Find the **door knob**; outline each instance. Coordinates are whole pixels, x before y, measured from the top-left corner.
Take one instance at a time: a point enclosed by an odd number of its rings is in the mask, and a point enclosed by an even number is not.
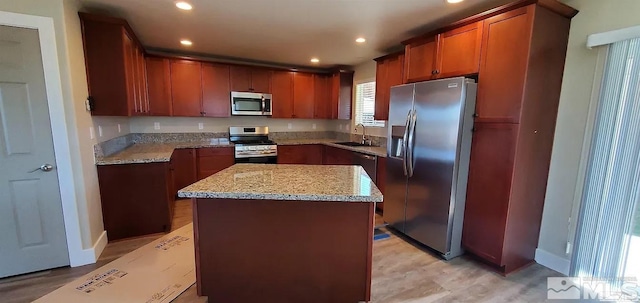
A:
[[[44,164],[39,167],[29,172],[30,173],[32,173],[38,171],[48,172],[53,170],[53,165],[49,164]]]

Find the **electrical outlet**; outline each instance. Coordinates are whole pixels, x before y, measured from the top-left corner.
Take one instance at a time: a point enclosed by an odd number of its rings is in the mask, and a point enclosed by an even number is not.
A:
[[[288,129],[290,129],[291,131],[292,127],[292,123],[288,123]]]
[[[102,137],[103,135],[103,131],[101,126],[98,126],[98,133],[99,137]]]
[[[118,131],[118,133],[121,133],[121,124],[118,123],[117,125]]]
[[[339,130],[342,130],[342,124],[339,124]]]
[[[158,122],[154,122],[154,129],[156,130],[160,130],[160,123]]]
[[[312,129],[314,129],[314,131],[317,127],[315,123],[312,124]]]
[[[90,134],[90,139],[95,139],[95,135],[94,128],[92,127],[89,128]]]
[[[198,128],[199,130],[203,130],[204,126],[202,122],[201,122],[199,123],[198,124]]]

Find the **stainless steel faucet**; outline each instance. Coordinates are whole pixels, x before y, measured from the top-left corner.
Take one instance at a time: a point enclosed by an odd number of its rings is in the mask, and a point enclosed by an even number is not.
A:
[[[360,123],[356,125],[355,129],[356,133],[359,126],[362,126],[362,134],[361,141],[360,143],[364,145],[365,143],[366,145],[366,134],[365,136],[366,130],[366,126],[364,124]]]

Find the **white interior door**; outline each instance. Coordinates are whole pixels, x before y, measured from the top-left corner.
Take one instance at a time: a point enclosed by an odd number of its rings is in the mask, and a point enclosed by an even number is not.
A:
[[[39,39],[37,30],[4,26],[0,26],[0,278],[40,270],[69,265],[69,260],[57,174],[55,168],[55,158]]]

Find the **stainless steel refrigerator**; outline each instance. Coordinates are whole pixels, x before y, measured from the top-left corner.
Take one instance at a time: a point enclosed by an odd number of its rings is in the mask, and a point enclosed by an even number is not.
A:
[[[440,253],[447,260],[462,254],[461,239],[473,123],[477,85],[473,79],[459,77],[397,86],[391,87],[388,127],[387,161],[384,209],[383,219],[395,229]]]

